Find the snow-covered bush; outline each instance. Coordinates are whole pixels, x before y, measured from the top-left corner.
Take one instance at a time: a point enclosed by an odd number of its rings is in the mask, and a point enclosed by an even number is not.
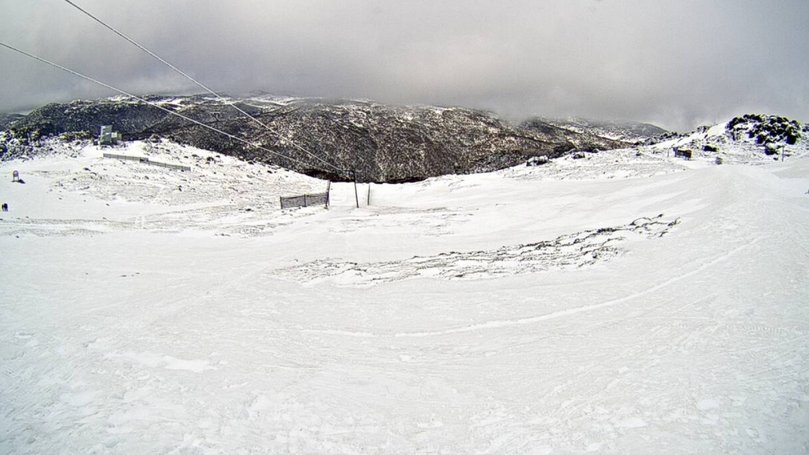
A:
[[[729,133],[734,140],[742,140],[746,139],[753,140],[758,144],[766,146],[771,143],[780,143],[789,145],[793,145],[802,139],[802,125],[797,121],[780,116],[776,116],[757,114],[748,114],[740,117],[736,117],[727,123],[727,129]]]

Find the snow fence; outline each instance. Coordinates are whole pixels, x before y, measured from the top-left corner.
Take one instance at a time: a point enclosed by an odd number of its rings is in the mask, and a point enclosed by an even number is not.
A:
[[[280,196],[280,203],[281,209],[300,207],[305,207],[319,205],[324,205],[328,210],[329,204],[330,181],[327,186],[326,192],[323,193],[307,194],[291,196]]]
[[[170,169],[174,170],[187,171],[191,171],[191,167],[189,166],[166,163],[151,160],[147,157],[124,155],[109,153],[103,153],[103,158],[108,158],[124,160],[129,161],[135,161],[146,164]]]

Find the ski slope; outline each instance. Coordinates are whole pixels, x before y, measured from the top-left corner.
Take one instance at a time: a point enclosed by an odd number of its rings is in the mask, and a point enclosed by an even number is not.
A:
[[[645,148],[590,154],[584,159],[564,158],[536,168],[520,167],[488,174],[442,177],[404,185],[359,185],[360,208],[355,208],[353,184],[333,184],[332,207],[279,210],[277,196],[321,191],[326,182],[178,145],[133,143],[116,152],[193,166],[190,174],[107,158],[91,145],[55,143],[51,155],[0,163],[0,198],[11,206],[0,222],[0,366],[0,453],[281,453],[334,454],[805,453],[809,451],[809,164],[804,150],[779,163],[737,149],[730,165],[715,166],[707,156],[686,163],[659,149]],[[10,183],[11,170],[18,169],[26,184]]]

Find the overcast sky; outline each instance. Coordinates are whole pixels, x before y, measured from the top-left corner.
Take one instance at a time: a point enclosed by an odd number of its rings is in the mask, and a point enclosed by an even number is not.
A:
[[[135,1],[73,0],[78,4],[217,91],[238,94],[260,90],[279,95],[370,99],[389,103],[455,105],[488,109],[515,120],[534,115],[567,116],[648,121],[670,129],[684,130],[747,112],[777,113],[809,121],[809,0],[225,0],[139,0]],[[1,41],[138,94],[198,92],[191,83],[73,8],[63,0],[0,0]],[[23,110],[49,102],[105,96],[113,93],[0,47],[0,111]]]

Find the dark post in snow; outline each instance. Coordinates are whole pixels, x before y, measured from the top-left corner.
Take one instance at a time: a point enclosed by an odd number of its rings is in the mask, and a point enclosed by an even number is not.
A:
[[[367,206],[370,206],[371,192],[371,184],[369,181],[368,185],[367,200]]]
[[[358,196],[357,187],[357,182],[356,171],[354,168],[353,172],[354,188],[355,196],[356,208],[359,208]]]

